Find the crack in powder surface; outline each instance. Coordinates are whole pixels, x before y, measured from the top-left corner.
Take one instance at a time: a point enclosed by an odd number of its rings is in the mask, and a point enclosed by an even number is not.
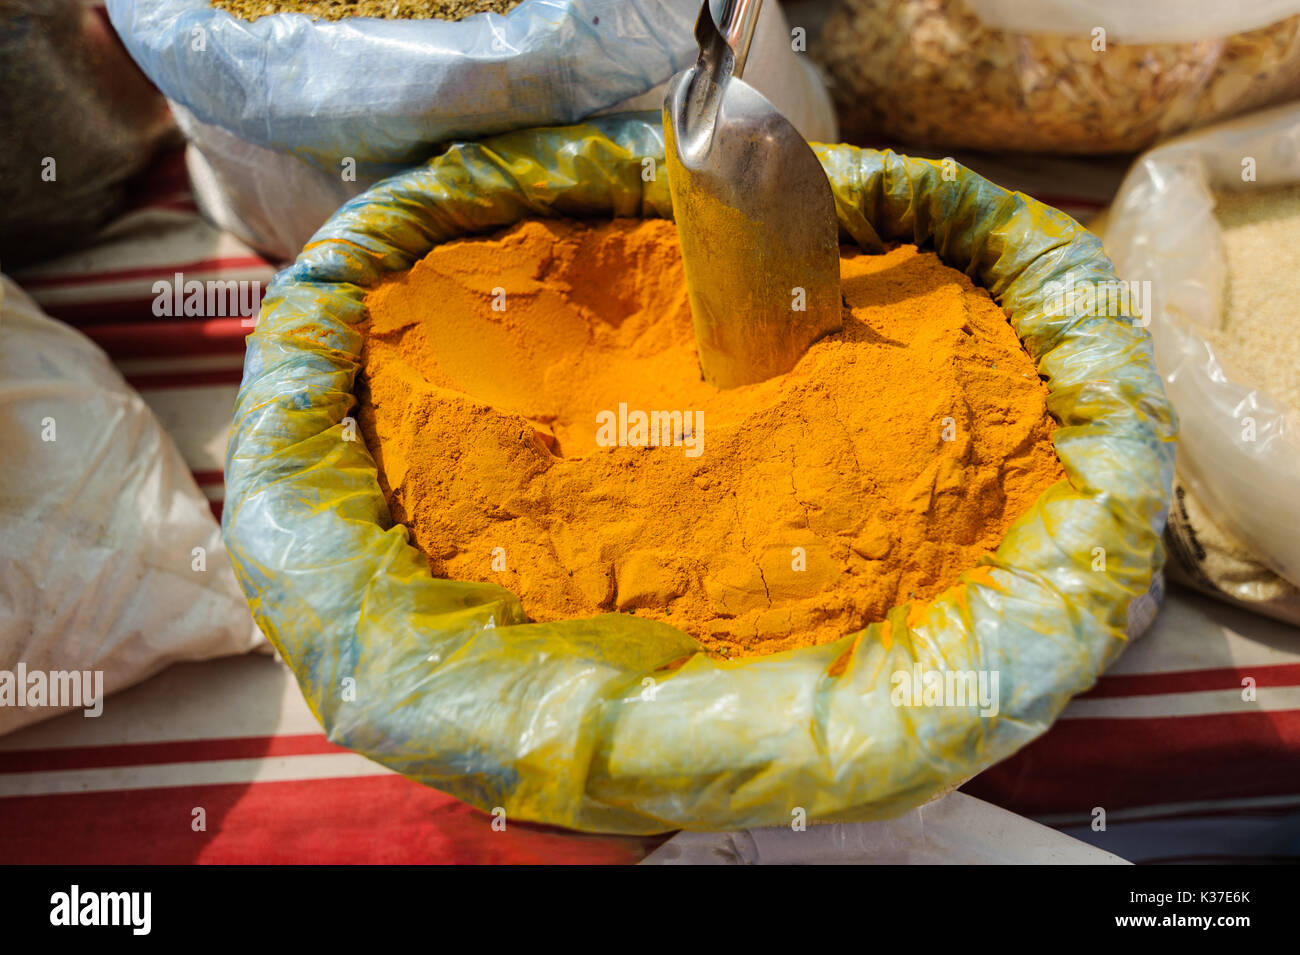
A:
[[[996,302],[932,253],[905,244],[878,256],[842,250],[845,330],[814,345],[790,374],[723,392],[701,380],[675,226],[662,220],[616,220],[595,225],[561,221],[525,221],[495,236],[449,242],[372,291],[358,412],[395,521],[406,524],[436,576],[498,583],[518,594],[531,620],[548,621],[626,610],[671,623],[725,657],[762,654],[838,639],[882,618],[893,605],[934,597],[997,546],[1008,528],[1063,472],[1053,449],[1045,386]],[[605,446],[599,424],[619,415],[637,412],[691,412],[699,428],[676,430],[657,446]]]

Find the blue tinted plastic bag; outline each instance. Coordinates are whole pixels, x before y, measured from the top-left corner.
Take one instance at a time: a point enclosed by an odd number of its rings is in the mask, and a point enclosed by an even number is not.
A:
[[[626,614],[541,624],[529,623],[516,596],[496,585],[435,579],[402,525],[393,525],[365,442],[347,439],[369,288],[451,238],[499,229],[529,216],[670,216],[667,177],[642,178],[648,156],[663,170],[663,138],[657,117],[634,116],[514,134],[464,146],[380,184],[341,209],[269,290],[249,349],[228,454],[224,525],[232,560],[259,624],[294,670],[305,696],[332,740],[484,809],[504,808],[510,817],[594,830],[638,832],[786,825],[802,811],[811,822],[896,816],[955,786],[1038,736],[1125,646],[1129,615],[1146,595],[1160,564],[1172,473],[1174,424],[1145,331],[1128,318],[1067,317],[1048,308],[1049,281],[1114,281],[1098,240],[1066,215],[959,168],[950,182],[942,164],[847,146],[816,147],[835,193],[842,240],[874,253],[893,240],[925,244],[992,292],[1049,384],[1049,407],[1060,423],[1053,440],[1067,475],[1010,528],[998,551],[931,602],[894,608],[884,620],[832,644],[739,661],[711,660],[691,637],[669,625]],[[997,673],[998,690],[993,708],[898,705],[896,675],[922,670]]]
[[[350,155],[361,165],[407,163],[427,157],[430,144],[528,126],[572,122],[649,90],[695,60],[693,31],[699,0],[528,0],[506,15],[486,14],[459,21],[353,18],[327,22],[296,14],[269,15],[250,23],[209,6],[208,0],[108,0],[109,16],[134,58],[158,87],[204,122],[214,124],[255,145],[293,153],[337,174],[337,158]]]
[[[138,64],[172,102],[175,119],[198,150],[189,157],[196,194],[207,217],[274,259],[290,259],[344,201],[406,166],[435,154],[440,143],[518,128],[573,122],[599,111],[661,106],[663,83],[698,56],[692,30],[700,0],[527,0],[504,16],[484,13],[459,22],[357,18],[317,22],[302,14],[275,14],[249,23],[209,6],[207,0],[108,0],[112,22]],[[811,61],[792,49],[790,30],[779,5],[765,5],[755,31],[747,78],[810,140],[834,139],[837,134],[829,97]]]

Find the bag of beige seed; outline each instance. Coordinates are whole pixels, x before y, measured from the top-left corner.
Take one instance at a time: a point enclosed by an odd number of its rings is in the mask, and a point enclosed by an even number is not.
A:
[[[1300,95],[1300,0],[1242,0],[1231,5],[1209,0],[1040,0],[839,0],[820,41],[809,49],[829,69],[842,128],[851,138],[880,137],[924,146],[1087,154],[1135,151],[1182,131]]]
[[[1150,292],[1150,326],[1157,362],[1180,420],[1175,498],[1166,535],[1171,578],[1266,614],[1300,624],[1300,104],[1290,104],[1181,136],[1143,155],[1128,174],[1109,213],[1102,239],[1119,275]]]

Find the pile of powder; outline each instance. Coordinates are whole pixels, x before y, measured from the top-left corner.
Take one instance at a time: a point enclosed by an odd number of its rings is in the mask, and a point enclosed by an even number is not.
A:
[[[264,16],[282,13],[300,13],[319,19],[337,20],[352,17],[395,19],[437,19],[457,21],[482,12],[507,13],[523,0],[211,0],[211,5],[250,22]]]
[[[1300,413],[1300,184],[1279,188],[1264,188],[1216,196],[1215,214],[1222,230],[1227,278],[1222,325],[1207,334],[1230,379],[1250,386],[1260,387]]]
[[[1063,473],[1051,444],[1045,385],[991,296],[933,255],[906,244],[879,256],[843,251],[844,331],[813,346],[791,373],[758,384],[721,392],[701,381],[675,226],[660,220],[617,220],[593,226],[561,221],[526,221],[494,237],[451,241],[371,292],[358,413],[395,520],[406,524],[436,576],[499,583],[517,594],[530,618],[541,622],[624,610],[672,623],[723,656],[755,655],[834,640],[881,618],[895,604],[935,596],[998,544],[1009,526]],[[609,446],[613,418],[632,420],[636,412],[693,412],[689,425],[653,446]]]

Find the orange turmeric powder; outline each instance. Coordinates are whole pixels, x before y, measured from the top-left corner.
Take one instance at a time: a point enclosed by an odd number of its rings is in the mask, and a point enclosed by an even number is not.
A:
[[[701,380],[675,227],[664,220],[617,220],[596,225],[559,221],[525,221],[495,236],[449,242],[371,292],[358,413],[395,521],[405,523],[436,576],[499,583],[518,595],[531,620],[546,621],[622,610],[674,624],[723,657],[757,655],[835,640],[883,618],[892,605],[931,599],[996,547],[1008,528],[1063,472],[1052,446],[1045,387],[998,305],[963,274],[907,244],[877,256],[842,250],[845,330],[814,345],[791,373],[758,384],[720,392]]]

